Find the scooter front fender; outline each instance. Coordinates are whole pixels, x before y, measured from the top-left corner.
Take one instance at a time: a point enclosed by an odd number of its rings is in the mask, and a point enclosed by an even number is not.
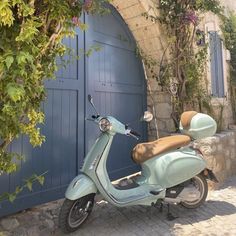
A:
[[[85,196],[92,193],[97,193],[97,188],[93,181],[87,176],[83,174],[80,174],[72,180],[67,189],[65,195],[66,198],[70,200],[75,200]]]

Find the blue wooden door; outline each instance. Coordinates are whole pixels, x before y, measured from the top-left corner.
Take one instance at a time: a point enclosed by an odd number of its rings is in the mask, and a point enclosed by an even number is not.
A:
[[[92,93],[95,102],[101,114],[114,116],[124,123],[129,123],[146,138],[146,127],[137,120],[146,108],[146,97],[142,66],[135,54],[135,42],[125,24],[116,12],[112,9],[112,14],[102,17],[87,17],[86,21],[90,25],[88,32],[84,33],[78,30],[76,37],[63,40],[77,55],[83,50],[87,50],[93,45],[100,45],[102,50],[93,53],[90,57],[83,57],[79,60],[74,60],[68,56],[63,59],[71,62],[65,67],[60,68],[56,75],[56,80],[46,82],[47,92],[47,100],[42,105],[46,117],[45,124],[41,126],[42,134],[46,135],[46,142],[40,147],[34,148],[30,145],[27,137],[21,137],[12,144],[11,150],[23,154],[26,158],[25,162],[20,163],[21,170],[11,175],[4,175],[0,177],[0,194],[4,192],[13,192],[18,185],[22,185],[22,180],[26,179],[35,173],[40,174],[47,172],[44,185],[34,184],[32,193],[26,190],[18,196],[13,204],[6,201],[0,203],[0,216],[10,214],[46,202],[64,197],[64,193],[69,182],[78,174],[83,162],[84,156],[93,143],[99,132],[97,126],[84,120],[93,113],[87,101],[87,95]],[[138,170],[137,166],[131,161],[130,152],[136,141],[124,136],[117,136],[112,147],[108,167],[111,178],[116,178]],[[60,59],[57,64],[61,64]]]
[[[85,40],[87,49],[94,45],[99,46],[101,50],[90,57],[86,58],[86,76],[87,94],[92,94],[95,102],[101,115],[112,115],[122,122],[128,124],[142,135],[142,139],[146,139],[146,125],[138,121],[146,107],[145,80],[142,65],[140,60],[136,55],[136,44],[130,32],[119,14],[113,9],[111,9],[111,14],[100,17],[87,17],[86,20],[90,28],[86,34]],[[111,179],[116,179],[139,170],[139,167],[132,162],[131,157],[131,150],[137,141],[129,137],[117,135],[114,140],[107,165]],[[95,125],[88,121],[86,124],[86,151],[90,148],[98,134],[98,129]],[[86,111],[88,116],[93,112],[90,105],[86,103],[87,107]]]
[[[0,194],[4,192],[14,192],[16,186],[23,184],[23,180],[28,178],[35,173],[39,175],[46,172],[44,185],[34,184],[32,193],[27,190],[20,194],[13,204],[6,202],[0,203],[0,216],[8,214],[43,203],[63,197],[68,184],[78,173],[79,167],[83,161],[84,151],[84,64],[84,60],[74,60],[68,56],[64,58],[65,61],[70,60],[70,64],[66,67],[60,67],[62,61],[58,59],[59,70],[56,75],[58,79],[46,81],[47,93],[47,99],[42,105],[45,115],[45,124],[41,126],[41,131],[46,137],[46,141],[41,147],[33,148],[29,143],[28,138],[22,137],[14,142],[10,150],[23,154],[26,158],[25,162],[20,163],[21,170],[9,176],[5,175],[0,177]],[[65,38],[64,43],[72,49],[75,54],[79,54],[80,48],[84,49],[84,34],[78,30],[77,35],[73,38]]]

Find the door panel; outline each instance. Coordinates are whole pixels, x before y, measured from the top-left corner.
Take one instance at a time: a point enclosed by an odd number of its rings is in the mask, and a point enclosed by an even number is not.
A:
[[[125,124],[126,123],[131,123],[131,127],[140,132],[144,141],[147,135],[146,126],[138,121],[146,107],[145,81],[142,66],[140,59],[136,56],[135,47],[135,41],[118,13],[112,10],[110,15],[101,17],[85,18],[90,28],[86,34],[85,43],[87,49],[93,45],[99,45],[101,50],[86,59],[86,78],[87,94],[92,94],[95,103],[101,115],[112,115]],[[137,141],[129,137],[118,135],[114,138],[107,166],[110,178],[115,179],[130,174],[139,170],[139,166],[135,165],[131,159],[131,151]],[[99,133],[97,126],[86,121],[86,152],[91,147]],[[94,113],[89,104],[87,104],[87,116]]]
[[[78,172],[78,166],[82,164],[84,153],[84,65],[84,61],[72,60],[72,56],[67,56],[62,60],[71,60],[67,67],[60,67],[56,75],[58,79],[45,82],[47,90],[47,100],[41,105],[45,113],[45,123],[40,126],[42,134],[46,136],[46,142],[40,147],[34,148],[30,145],[27,137],[21,137],[12,144],[11,149],[13,152],[22,153],[25,157],[25,162],[20,164],[22,169],[8,176],[1,176],[0,181],[1,189],[0,194],[7,191],[14,192],[15,188],[23,184],[23,180],[28,178],[34,174],[41,174],[46,172],[45,177],[45,182],[42,187],[37,183],[33,185],[33,193],[26,189],[19,195],[13,205],[7,201],[0,203],[0,216],[12,213],[45,202],[63,197],[67,186],[71,180],[75,177]],[[79,48],[84,48],[83,33],[78,30],[78,35],[74,38],[64,40],[65,44],[71,47],[78,56]],[[62,64],[58,58],[58,65]]]

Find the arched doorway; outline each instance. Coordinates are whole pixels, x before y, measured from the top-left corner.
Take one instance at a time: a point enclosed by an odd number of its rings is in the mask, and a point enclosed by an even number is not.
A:
[[[57,80],[46,82],[47,92],[47,99],[43,106],[46,118],[45,123],[41,128],[43,133],[46,137],[46,142],[39,148],[32,148],[26,137],[22,137],[15,141],[11,148],[14,152],[23,153],[26,159],[21,165],[21,170],[9,176],[5,175],[0,177],[1,193],[14,191],[16,186],[22,185],[22,180],[26,179],[35,173],[40,174],[47,172],[44,185],[34,184],[32,193],[26,190],[18,196],[14,203],[4,202],[0,203],[0,216],[8,214],[43,203],[63,197],[68,183],[77,175],[82,164],[84,156],[93,143],[99,132],[97,127],[85,119],[93,113],[86,99],[88,94],[92,94],[97,108],[102,115],[112,115],[123,122],[128,123],[146,138],[147,133],[145,125],[139,122],[138,119],[146,108],[145,81],[141,61],[135,54],[136,46],[135,41],[119,14],[112,7],[111,14],[101,17],[85,16],[84,21],[90,26],[87,32],[76,31],[76,37],[63,40],[79,56],[81,49],[86,51],[93,45],[98,45],[102,48],[88,57],[86,55],[79,60],[73,61],[65,68],[61,68],[57,73]],[[109,174],[112,179],[135,172],[138,168],[130,158],[130,152],[136,141],[124,136],[117,136],[112,147],[111,154],[108,164]]]

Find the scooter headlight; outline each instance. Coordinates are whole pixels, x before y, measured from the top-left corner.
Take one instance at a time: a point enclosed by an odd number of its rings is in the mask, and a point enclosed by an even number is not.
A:
[[[110,130],[111,130],[112,126],[110,122],[107,118],[102,118],[99,122],[99,128],[102,132],[106,132]]]

